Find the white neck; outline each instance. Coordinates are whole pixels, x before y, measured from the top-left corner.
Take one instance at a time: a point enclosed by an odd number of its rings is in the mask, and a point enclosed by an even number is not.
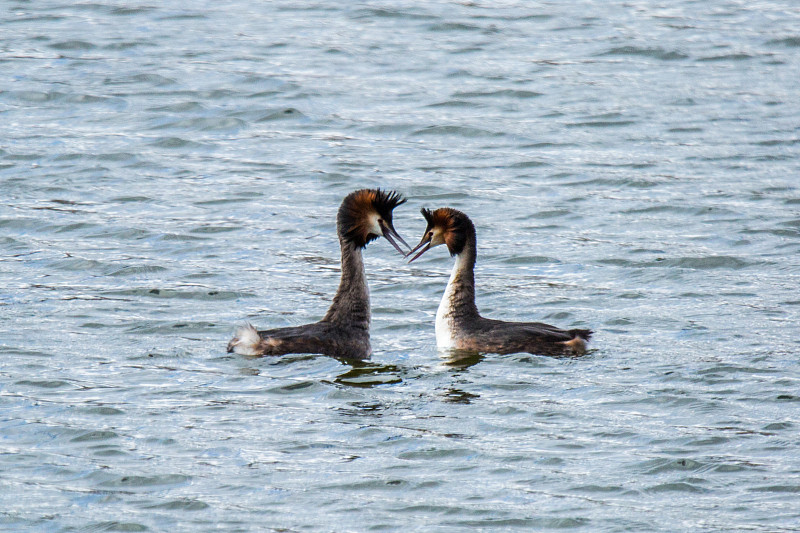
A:
[[[455,255],[455,262],[447,285],[437,311],[435,325],[435,331],[437,347],[441,349],[449,349],[455,347],[455,327],[452,304],[452,299],[456,289],[454,281],[459,270],[461,259],[461,254]]]

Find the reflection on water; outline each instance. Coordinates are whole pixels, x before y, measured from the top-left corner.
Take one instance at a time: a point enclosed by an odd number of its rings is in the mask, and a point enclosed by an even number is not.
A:
[[[388,385],[401,383],[400,370],[396,365],[385,365],[364,361],[350,361],[349,364],[353,366],[347,371],[340,374],[334,379],[335,383],[353,387],[368,388],[380,385]]]
[[[462,370],[477,364],[483,360],[484,355],[476,351],[456,349],[439,349],[438,352],[442,364],[450,368]]]
[[[457,403],[464,404],[470,404],[474,400],[479,398],[480,396],[477,394],[470,393],[456,388],[449,388],[444,391],[443,396],[445,402]]]

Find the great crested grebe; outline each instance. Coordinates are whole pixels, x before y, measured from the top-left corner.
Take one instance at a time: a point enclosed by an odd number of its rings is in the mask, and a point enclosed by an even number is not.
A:
[[[456,349],[503,354],[525,352],[541,355],[582,355],[593,331],[586,329],[564,330],[544,323],[526,322],[507,322],[485,318],[480,315],[475,303],[474,267],[477,253],[475,227],[467,215],[453,208],[442,208],[431,211],[423,208],[422,213],[428,224],[421,241],[406,257],[421,249],[409,262],[414,261],[432,247],[445,244],[451,255],[455,257],[455,263],[446,289],[437,311],[435,326],[437,346],[443,349]]]
[[[369,293],[361,250],[370,242],[382,236],[402,255],[406,255],[396,241],[410,248],[394,229],[392,222],[393,209],[407,201],[396,192],[377,189],[362,189],[351,193],[343,200],[337,215],[337,229],[342,255],[340,284],[326,315],[319,322],[298,326],[259,331],[249,324],[238,328],[227,348],[228,352],[252,356],[297,353],[320,354],[350,359],[363,359],[369,357],[371,353],[369,334],[370,318]]]

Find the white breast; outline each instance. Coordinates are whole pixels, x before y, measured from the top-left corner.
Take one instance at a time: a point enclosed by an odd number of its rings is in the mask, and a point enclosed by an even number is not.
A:
[[[460,255],[456,255],[456,260],[454,265],[446,288],[436,314],[435,329],[437,347],[441,349],[449,349],[455,347],[455,329],[452,314],[452,310],[451,299],[455,290],[454,287],[454,281],[460,262]]]

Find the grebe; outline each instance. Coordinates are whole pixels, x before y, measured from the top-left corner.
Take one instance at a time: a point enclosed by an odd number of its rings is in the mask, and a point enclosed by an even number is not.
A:
[[[409,262],[414,261],[431,248],[445,243],[451,255],[455,257],[455,263],[446,289],[436,314],[435,328],[437,347],[444,349],[455,349],[503,354],[525,352],[541,355],[579,355],[584,353],[586,344],[593,332],[587,329],[564,330],[544,323],[524,322],[507,322],[480,317],[475,301],[474,267],[477,255],[475,227],[467,215],[453,208],[442,208],[431,211],[423,208],[422,213],[428,224],[421,241],[406,257],[421,249]]]
[[[369,335],[370,315],[369,293],[361,250],[370,242],[382,236],[402,255],[406,255],[396,241],[410,248],[394,229],[392,222],[393,209],[407,201],[396,192],[377,189],[362,189],[351,193],[343,200],[337,215],[337,229],[342,255],[341,280],[335,296],[324,318],[318,322],[299,326],[257,331],[250,323],[238,328],[226,351],[244,355],[281,355],[289,353],[303,353],[320,354],[350,359],[364,359],[371,355]]]

